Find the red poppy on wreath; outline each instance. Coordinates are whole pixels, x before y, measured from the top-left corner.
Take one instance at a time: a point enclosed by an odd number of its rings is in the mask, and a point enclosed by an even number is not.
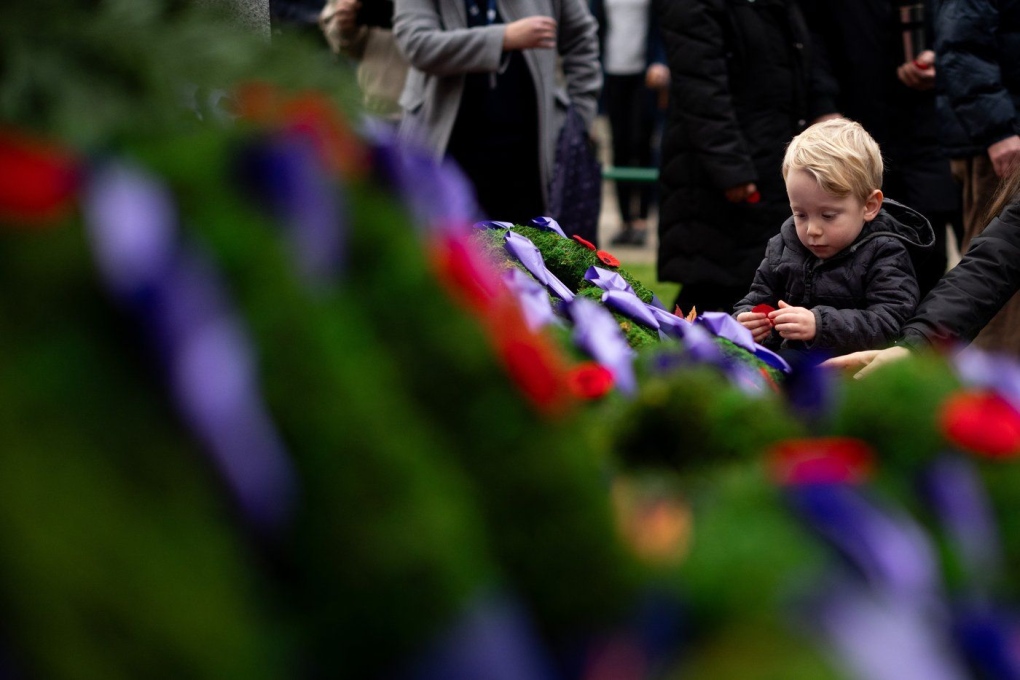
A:
[[[943,433],[948,440],[960,448],[990,459],[1002,459],[1013,458],[1020,454],[1020,412],[1001,396],[993,392],[969,391],[953,395],[942,405],[940,421]]]
[[[596,251],[597,249],[595,245],[582,237],[576,234],[572,236],[573,240],[582,245],[588,249],[592,251]]]
[[[867,480],[874,468],[874,456],[869,446],[861,440],[847,437],[827,437],[823,438],[790,440],[775,445],[769,452],[768,463],[772,479],[782,485],[860,483]]]
[[[79,166],[69,153],[18,133],[6,131],[0,133],[0,220],[6,221],[39,223],[59,218],[70,209],[81,177]]]
[[[619,267],[620,263],[618,259],[614,256],[606,251],[598,250],[596,253],[600,261],[604,264],[611,267]]]
[[[568,387],[575,396],[582,399],[597,399],[606,395],[612,388],[614,384],[614,376],[610,370],[598,363],[593,361],[583,363],[571,369],[567,376]]]

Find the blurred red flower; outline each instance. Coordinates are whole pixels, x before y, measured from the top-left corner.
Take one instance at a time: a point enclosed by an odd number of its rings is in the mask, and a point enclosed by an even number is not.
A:
[[[5,221],[39,223],[59,218],[70,209],[80,181],[81,173],[77,162],[69,153],[40,141],[14,132],[0,132],[0,219]]]
[[[573,240],[582,245],[588,249],[592,251],[596,251],[597,249],[595,245],[587,240],[580,236],[575,234],[572,237]]]
[[[568,387],[573,395],[582,399],[595,399],[603,397],[611,390],[614,384],[614,377],[611,371],[597,362],[585,362],[571,369],[567,376]]]
[[[772,479],[782,485],[793,485],[827,483],[861,483],[869,478],[874,466],[874,456],[869,446],[861,440],[847,437],[827,437],[823,438],[789,440],[775,445],[769,452],[768,463]]]
[[[942,405],[940,421],[944,434],[949,441],[963,449],[991,459],[1015,458],[1020,452],[1020,412],[998,394],[991,392],[968,391],[953,395]]]

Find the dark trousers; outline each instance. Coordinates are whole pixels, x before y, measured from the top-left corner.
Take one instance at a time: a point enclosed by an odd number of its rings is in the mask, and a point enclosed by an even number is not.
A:
[[[546,210],[540,182],[537,142],[528,140],[523,143],[510,144],[465,146],[451,148],[449,153],[459,164],[474,186],[478,202],[487,219],[511,222],[517,224],[527,224],[532,218],[543,216]]]
[[[610,124],[612,140],[613,164],[619,167],[651,167],[653,162],[652,144],[655,118],[655,93],[644,85],[644,73],[630,75],[605,75],[605,93],[606,111]],[[618,204],[623,224],[630,224],[636,219],[647,219],[653,197],[654,183],[617,180],[615,184]],[[635,197],[639,200],[636,215],[633,204]]]
[[[709,311],[720,311],[732,314],[735,304],[745,297],[748,292],[749,285],[745,287],[728,287],[711,284],[683,284],[674,304],[680,308],[684,315],[688,314],[694,306],[699,313]]]

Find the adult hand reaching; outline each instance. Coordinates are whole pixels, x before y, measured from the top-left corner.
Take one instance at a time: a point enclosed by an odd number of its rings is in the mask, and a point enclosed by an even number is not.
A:
[[[544,49],[555,48],[556,42],[557,22],[549,16],[537,15],[515,21],[506,25],[503,42],[503,50],[508,51],[538,48]]]
[[[996,173],[1000,178],[1008,176],[1014,164],[1020,161],[1020,136],[1013,135],[991,145],[988,149],[988,154]]]
[[[904,358],[910,355],[910,351],[903,347],[893,347],[881,350],[866,350],[835,357],[822,362],[821,367],[853,369],[862,368],[853,376],[857,379],[865,377],[877,369]]]

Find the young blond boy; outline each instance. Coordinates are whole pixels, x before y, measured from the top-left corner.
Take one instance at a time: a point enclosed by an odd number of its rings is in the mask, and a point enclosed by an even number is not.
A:
[[[795,350],[820,349],[839,354],[857,350],[881,348],[892,342],[918,303],[918,287],[908,248],[927,249],[934,241],[934,233],[927,220],[916,211],[886,198],[881,191],[883,163],[878,145],[859,123],[840,118],[814,124],[792,140],[785,154],[782,170],[793,215],[770,241],[747,296],[734,307],[737,320],[752,332],[755,341],[772,348]],[[773,311],[761,311],[761,305],[772,307]]]

